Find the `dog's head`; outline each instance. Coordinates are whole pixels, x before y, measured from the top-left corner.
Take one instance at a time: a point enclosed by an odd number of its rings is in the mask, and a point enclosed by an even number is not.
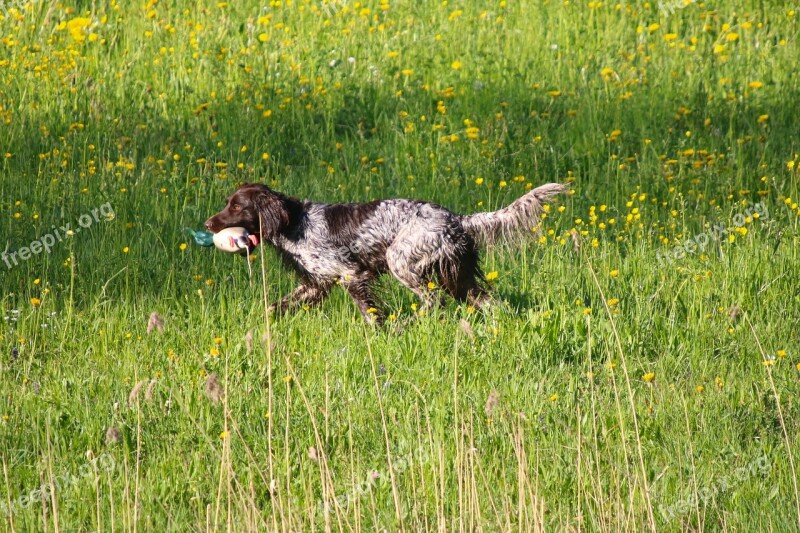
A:
[[[290,221],[288,198],[282,194],[272,190],[264,184],[244,184],[229,197],[227,205],[223,210],[206,221],[205,226],[211,233],[216,233],[225,228],[234,227],[242,227],[252,235],[260,235],[261,240],[271,240],[287,227]]]

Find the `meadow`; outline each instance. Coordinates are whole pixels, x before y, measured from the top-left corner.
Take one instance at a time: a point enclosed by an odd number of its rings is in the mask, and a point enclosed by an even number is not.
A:
[[[0,531],[761,531],[797,531],[800,526],[798,485],[800,417],[800,68],[800,5],[774,0],[628,2],[524,0],[410,2],[331,0],[93,2],[0,0],[0,248]],[[422,314],[412,294],[387,278],[379,286],[390,319],[381,327],[368,326],[342,289],[320,306],[267,320],[265,306],[290,291],[295,281],[270,249],[258,248],[250,259],[196,246],[185,228],[199,229],[241,182],[262,182],[293,196],[331,203],[402,197],[430,200],[462,213],[498,209],[543,182],[568,182],[573,192],[555,201],[526,243],[487,250],[482,261],[498,302],[483,310],[451,302]]]

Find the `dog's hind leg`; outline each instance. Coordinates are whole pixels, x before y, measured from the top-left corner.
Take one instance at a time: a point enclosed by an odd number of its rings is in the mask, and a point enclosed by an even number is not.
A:
[[[444,260],[438,265],[437,274],[445,290],[456,300],[462,302],[467,302],[471,305],[478,307],[491,299],[488,290],[487,284],[479,264],[479,256],[477,250],[466,250],[457,258]]]

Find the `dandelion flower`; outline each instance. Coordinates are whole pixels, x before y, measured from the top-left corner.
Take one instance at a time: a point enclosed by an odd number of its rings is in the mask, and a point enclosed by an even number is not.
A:
[[[72,38],[78,43],[83,43],[86,38],[85,30],[90,26],[92,22],[91,19],[83,17],[77,17],[66,22],[65,26]]]

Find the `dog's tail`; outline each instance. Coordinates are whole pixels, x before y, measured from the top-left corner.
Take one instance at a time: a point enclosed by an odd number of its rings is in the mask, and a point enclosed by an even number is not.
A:
[[[461,217],[461,223],[465,230],[474,238],[477,243],[487,246],[517,237],[526,231],[530,233],[533,228],[538,225],[540,215],[544,209],[544,205],[553,197],[569,190],[566,185],[555,183],[548,183],[533,189],[506,207],[493,212],[483,212]]]

